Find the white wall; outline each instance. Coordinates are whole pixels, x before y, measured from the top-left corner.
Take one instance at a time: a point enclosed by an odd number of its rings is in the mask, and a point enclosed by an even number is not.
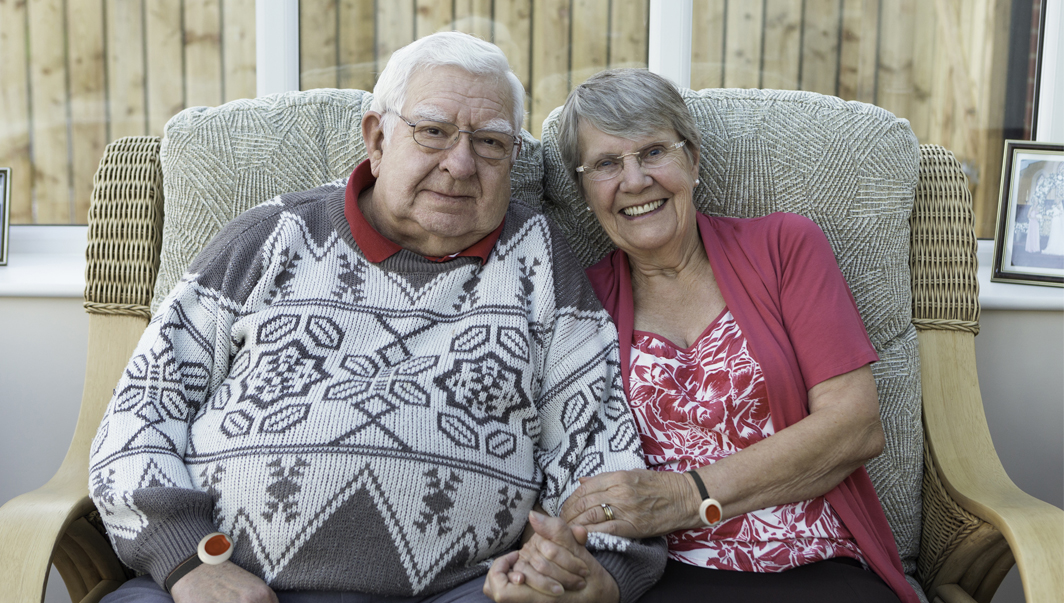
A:
[[[0,503],[43,485],[59,467],[74,431],[85,374],[88,319],[82,308],[82,299],[72,298],[0,297],[0,410],[3,414],[0,423]],[[47,591],[46,603],[66,603],[70,601],[61,579],[53,568]]]
[[[992,439],[1007,473],[1017,485],[1030,494],[1060,507],[1064,507],[1064,312],[984,310],[980,320],[981,330],[975,341],[980,386]],[[993,599],[994,603],[1019,603],[1024,601],[1018,571],[1014,567]]]

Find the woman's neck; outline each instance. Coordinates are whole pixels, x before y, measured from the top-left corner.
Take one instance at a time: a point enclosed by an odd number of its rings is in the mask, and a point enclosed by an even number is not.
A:
[[[717,284],[713,270],[700,238],[696,237],[697,245],[685,245],[679,253],[649,257],[643,254],[629,256],[633,293],[634,329],[652,332],[664,337],[683,348],[689,347],[724,308],[725,302]]]
[[[672,287],[690,280],[700,280],[708,275],[712,278],[712,269],[696,226],[690,229],[683,237],[673,243],[648,252],[637,250],[626,251],[628,256],[633,288],[638,289],[646,287]]]

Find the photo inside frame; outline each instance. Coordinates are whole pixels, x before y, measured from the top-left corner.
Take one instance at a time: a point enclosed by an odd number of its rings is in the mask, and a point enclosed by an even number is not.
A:
[[[1003,268],[1010,272],[1056,276],[1064,276],[1064,157],[1028,151],[1016,151],[1013,160],[1014,169],[1009,198],[1014,201],[1010,205],[1004,243]]]

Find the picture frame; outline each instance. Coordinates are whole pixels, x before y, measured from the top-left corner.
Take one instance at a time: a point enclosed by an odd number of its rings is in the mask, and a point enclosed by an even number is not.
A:
[[[991,281],[1049,286],[1064,287],[1064,144],[1017,140],[1006,140],[1005,145],[995,237]]]
[[[0,266],[7,266],[9,234],[10,200],[10,182],[11,168],[0,168]]]

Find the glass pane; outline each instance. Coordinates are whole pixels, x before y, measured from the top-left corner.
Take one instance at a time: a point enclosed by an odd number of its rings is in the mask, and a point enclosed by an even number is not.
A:
[[[694,0],[692,88],[726,87],[807,90],[875,104],[909,120],[919,142],[943,145],[952,151],[965,168],[973,195],[978,237],[993,238],[1004,142],[1005,138],[1030,139],[1039,0],[766,0],[760,1]]]
[[[596,72],[610,66],[647,67],[647,27],[649,0],[405,0],[382,2],[371,0],[300,0],[300,89],[335,87],[371,90],[376,76],[393,51],[418,38],[440,30],[460,30],[496,43],[506,54],[516,74],[525,85],[527,95],[525,128],[539,138],[541,125],[551,110],[563,103],[570,89]]]
[[[217,105],[232,99],[255,96],[255,0],[36,0],[32,2],[0,2],[0,58],[0,167],[12,167],[11,223],[16,224],[85,224],[94,174],[107,142],[126,136],[161,136],[166,120],[187,106]]]

